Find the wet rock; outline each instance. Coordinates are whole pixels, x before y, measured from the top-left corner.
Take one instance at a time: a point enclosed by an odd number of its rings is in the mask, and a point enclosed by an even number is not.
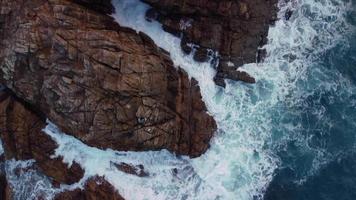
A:
[[[80,5],[82,5],[92,10],[99,12],[103,14],[113,14],[115,9],[114,8],[111,2],[111,0],[73,0],[73,2],[77,3]]]
[[[84,172],[78,164],[74,162],[70,167],[66,164],[62,162],[62,158],[53,158],[50,156],[54,155],[54,151],[57,147],[57,144],[46,134],[41,131],[45,126],[45,122],[34,112],[16,98],[6,91],[2,91],[0,94],[2,96],[2,100],[0,103],[0,128],[1,130],[0,135],[3,145],[6,159],[26,160],[35,159],[37,164],[44,173],[45,174],[50,177],[56,182],[70,184],[77,182],[82,178]]]
[[[208,60],[208,50],[203,48],[198,48],[195,53],[193,57],[196,61],[200,62],[204,62]]]
[[[285,13],[285,19],[288,20],[289,20],[293,13],[293,10],[289,9],[287,9],[287,11]]]
[[[268,52],[264,49],[259,49],[257,53],[257,63],[259,63],[263,62],[265,57],[266,57],[267,53]]]
[[[59,126],[62,131],[72,135],[91,146],[106,149],[141,151],[167,149],[173,152],[194,157],[201,155],[209,146],[209,142],[216,128],[215,120],[206,113],[206,108],[201,99],[200,89],[195,80],[190,80],[184,70],[175,68],[167,53],[156,46],[148,36],[120,26],[107,14],[112,12],[106,1],[79,0],[75,1],[63,0],[38,0],[34,1],[12,0],[2,0],[0,4],[0,15],[4,17],[0,39],[0,82],[4,84],[20,99],[27,103],[34,110],[41,112],[44,118],[48,118]],[[24,148],[10,156],[31,157],[33,153],[31,149]],[[15,142],[26,143],[32,134],[24,134]],[[7,149],[14,149],[9,141]]]
[[[88,180],[85,185],[83,190],[79,189],[78,189],[71,191],[65,191],[56,195],[55,200],[124,200],[124,199],[113,186],[104,179],[104,178],[96,176]]]
[[[6,190],[7,184],[6,175],[4,174],[0,174],[0,195],[1,199],[6,199]]]
[[[197,52],[199,54],[193,57],[198,61],[206,61],[204,54],[206,54],[206,49],[212,49],[219,52],[220,58],[220,64],[217,68],[219,77],[215,77],[215,82],[219,85],[223,86],[225,84],[224,79],[242,80],[249,83],[253,83],[252,77],[239,73],[235,73],[236,69],[228,70],[221,70],[223,67],[221,63],[232,62],[237,68],[246,63],[251,63],[263,60],[264,52],[258,53],[258,48],[264,45],[267,41],[267,35],[269,26],[276,20],[277,14],[277,0],[250,0],[246,1],[222,0],[193,0],[189,1],[173,0],[141,0],[152,6],[147,15],[153,15],[150,13],[159,13],[149,19],[156,19],[162,23],[164,30],[178,36],[184,35],[181,45],[184,52],[188,53],[192,52],[187,44],[192,43],[199,45]]]
[[[182,49],[184,53],[189,54],[191,53],[193,49],[191,43],[189,43],[187,42],[185,37],[183,37],[180,44]]]
[[[226,84],[224,80],[227,79],[238,81],[243,81],[247,83],[254,83],[256,82],[254,78],[247,73],[243,71],[239,71],[238,68],[239,67],[234,66],[234,64],[230,62],[222,62],[224,63],[220,63],[220,67],[217,69],[217,73],[215,77],[214,78],[215,83],[220,86],[223,87],[225,87],[225,83]]]
[[[146,13],[146,20],[151,21],[149,22],[156,20],[158,20],[159,14],[155,9],[149,9]]]
[[[234,69],[231,69],[231,70],[224,72],[218,72],[214,78],[214,80],[216,84],[222,87],[224,87],[226,86],[225,79],[228,79],[238,81],[243,81],[247,83],[254,83],[256,82],[254,78],[247,73],[243,71],[238,71]]]
[[[145,171],[144,166],[142,165],[138,165],[134,166],[126,163],[112,163],[117,169],[123,172],[134,175],[141,177],[145,177],[149,176],[149,173]]]
[[[11,198],[11,190],[7,181],[4,166],[5,158],[4,160],[4,155],[3,153],[0,157],[0,199],[5,200],[10,200]]]
[[[5,174],[0,174],[0,199],[5,200],[10,200],[10,196],[9,198],[10,195],[8,195],[9,188],[7,183],[6,176]]]

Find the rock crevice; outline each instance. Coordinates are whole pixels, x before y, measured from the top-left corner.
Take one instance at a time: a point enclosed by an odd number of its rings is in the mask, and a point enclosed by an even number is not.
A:
[[[277,0],[192,0],[188,1],[174,0],[141,0],[153,7],[147,11],[146,16],[148,20],[156,20],[162,23],[164,30],[182,38],[181,46],[184,53],[191,53],[194,46],[195,52],[194,58],[198,61],[208,61],[209,50],[218,51],[220,59],[215,80],[216,84],[224,87],[225,83],[224,79],[240,80],[248,83],[254,83],[255,79],[245,72],[238,71],[237,68],[247,63],[260,62],[266,53],[261,47],[267,42],[267,35],[269,26],[276,20],[277,14]]]

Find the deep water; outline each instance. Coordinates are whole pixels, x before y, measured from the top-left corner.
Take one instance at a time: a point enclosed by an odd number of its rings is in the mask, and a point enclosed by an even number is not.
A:
[[[279,167],[275,170],[273,178],[265,194],[264,200],[351,200],[356,199],[356,36],[355,32],[356,20],[356,1],[347,3],[348,9],[337,17],[344,18],[342,23],[337,23],[334,28],[335,40],[329,43],[334,43],[330,48],[313,55],[303,75],[296,83],[296,88],[291,92],[290,97],[280,104],[281,111],[273,119],[274,123],[279,124],[272,132],[275,139],[269,144],[280,160]],[[313,45],[333,39],[321,37]],[[300,13],[314,20],[312,14],[306,11]],[[330,21],[336,20],[331,15],[321,20]],[[321,26],[315,29],[320,33],[327,31]],[[289,130],[283,128],[287,123],[291,125]],[[334,4],[336,9],[338,5],[333,0]]]

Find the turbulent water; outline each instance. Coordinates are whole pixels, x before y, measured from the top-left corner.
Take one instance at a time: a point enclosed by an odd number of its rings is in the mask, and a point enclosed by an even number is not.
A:
[[[326,199],[356,199],[356,57],[356,1],[339,0],[335,1],[328,0],[318,1],[304,0],[294,2],[295,11],[290,22],[279,21],[275,28],[271,28],[269,45],[279,49],[271,50],[268,60],[275,60],[273,53],[281,51],[295,55],[297,59],[289,63],[285,61],[279,65],[288,75],[290,84],[285,89],[289,92],[277,105],[279,107],[273,110],[271,137],[267,145],[274,153],[279,161],[278,168],[265,196],[267,200],[301,199],[305,200]],[[275,45],[274,40],[278,40],[279,45]]]
[[[55,191],[51,186],[51,182],[46,176],[41,173],[34,166],[35,160],[17,161],[13,160],[7,160],[4,164],[5,171],[7,180],[14,192],[12,194],[12,199],[17,200],[30,200],[47,199],[51,199],[54,197]]]
[[[196,159],[182,157],[178,158],[166,151],[137,153],[133,152],[102,151],[85,145],[72,137],[64,135],[51,123],[44,130],[60,144],[55,155],[62,155],[66,162],[70,163],[75,160],[85,168],[85,177],[82,181],[95,174],[102,175],[117,188],[125,198],[134,200],[153,199],[185,199],[210,200],[221,199],[232,200],[265,199],[269,200],[306,199],[356,199],[356,16],[356,1],[338,0],[298,0],[279,3],[279,19],[269,30],[268,43],[265,47],[268,53],[264,63],[244,65],[240,70],[247,71],[256,78],[257,83],[252,85],[236,82],[228,82],[226,89],[219,88],[213,83],[214,67],[209,63],[195,63],[191,55],[185,56],[180,49],[180,39],[163,31],[160,24],[146,21],[144,15],[148,6],[136,0],[113,0],[117,12],[114,16],[121,25],[130,27],[147,34],[155,41],[157,45],[170,52],[175,65],[184,68],[192,78],[197,79],[210,114],[217,120],[218,130],[207,153]],[[144,164],[151,177],[140,178],[117,171],[112,163],[125,162],[135,164]],[[286,10],[293,10],[293,14],[289,20],[284,19]],[[75,188],[81,183],[63,187],[67,188]],[[178,174],[173,173],[173,169],[178,169]]]
[[[270,29],[266,47],[268,54],[263,64],[249,64],[242,68],[258,79],[255,85],[229,82],[225,90],[213,86],[212,79],[213,73],[209,64],[198,64],[193,62],[190,57],[183,56],[179,49],[179,41],[168,34],[162,32],[160,25],[143,21],[143,14],[146,6],[131,0],[116,0],[117,17],[120,24],[146,33],[153,38],[157,45],[169,51],[175,64],[185,69],[190,75],[198,80],[208,109],[218,122],[219,133],[214,139],[211,149],[202,157],[190,161],[201,181],[185,183],[192,189],[181,188],[173,192],[177,196],[186,192],[188,199],[257,199],[261,198],[272,199],[334,199],[328,196],[328,188],[339,184],[340,193],[349,195],[347,199],[356,198],[349,186],[336,181],[325,186],[323,182],[313,180],[324,179],[319,177],[323,172],[327,176],[339,176],[341,172],[333,174],[333,170],[328,169],[329,165],[340,165],[343,159],[350,159],[355,149],[356,114],[356,73],[355,2],[338,0],[302,0],[279,2],[279,20]],[[352,184],[356,184],[355,164],[343,173],[349,179],[347,172],[351,171]],[[287,21],[284,16],[287,10],[293,10],[293,16]],[[316,186],[320,186],[319,191],[312,190]],[[313,185],[305,188],[304,184]]]

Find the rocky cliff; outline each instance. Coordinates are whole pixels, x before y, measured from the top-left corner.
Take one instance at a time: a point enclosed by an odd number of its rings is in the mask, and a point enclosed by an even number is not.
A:
[[[84,172],[80,165],[75,163],[69,167],[60,158],[51,158],[57,145],[50,137],[42,132],[47,118],[59,126],[63,131],[76,137],[88,145],[105,149],[138,151],[167,149],[179,155],[199,156],[207,150],[211,138],[216,128],[215,121],[208,115],[196,81],[190,79],[182,69],[174,67],[168,54],[156,46],[148,36],[120,26],[109,15],[114,11],[110,1],[76,0],[2,0],[0,4],[0,81],[2,85],[0,108],[1,116],[0,125],[1,137],[5,151],[5,158],[20,160],[35,159],[39,169],[52,180],[54,187],[61,183],[72,184],[81,179]],[[84,190],[69,191],[58,195],[55,199],[123,199],[101,176],[88,181]],[[117,168],[126,173],[132,173],[132,167],[123,163]],[[8,188],[6,182],[1,181],[2,188]],[[146,173],[134,175],[146,176]]]
[[[276,20],[277,6],[277,0],[195,0],[191,1],[181,0],[141,0],[153,6],[146,14],[148,20],[157,20],[162,23],[165,30],[182,38],[181,46],[184,52],[189,53],[196,51],[194,57],[197,61],[207,61],[209,54],[212,55],[210,50],[219,52],[219,63],[217,67],[217,73],[215,79],[216,85],[225,86],[224,79],[239,80],[250,83],[254,83],[255,79],[246,73],[235,70],[244,64],[249,63],[260,62],[263,58],[266,52],[259,48],[266,44],[267,40],[268,27]]]
[[[117,150],[131,150],[135,151],[167,149],[178,154],[198,156],[206,150],[216,126],[214,120],[206,112],[206,108],[201,99],[199,87],[195,80],[190,80],[184,71],[173,66],[168,54],[156,46],[145,34],[121,27],[110,17],[100,13],[106,13],[107,9],[97,12],[100,6],[93,10],[88,2],[79,5],[67,0],[45,0],[31,1],[1,1],[1,27],[0,74],[1,82],[19,98],[26,102],[33,108],[59,126],[63,131],[76,137],[89,145],[101,148],[111,148]]]

